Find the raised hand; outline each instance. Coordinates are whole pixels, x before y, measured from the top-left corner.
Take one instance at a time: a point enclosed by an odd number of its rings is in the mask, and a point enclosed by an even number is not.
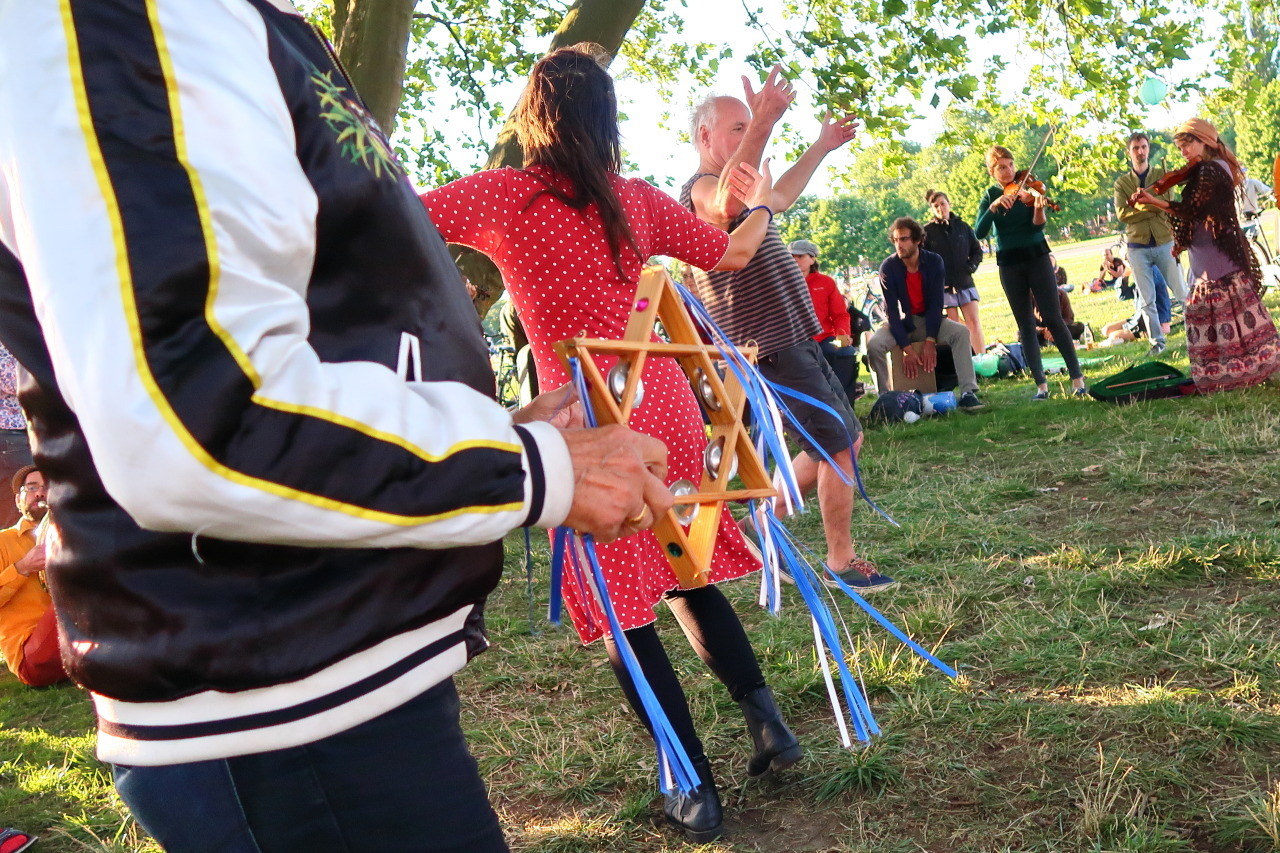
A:
[[[732,194],[748,208],[761,206],[770,207],[773,197],[773,186],[768,157],[761,164],[761,169],[757,170],[747,163],[743,162],[738,164],[729,175],[729,187]]]
[[[846,114],[840,118],[836,118],[831,112],[827,112],[822,121],[819,135],[816,145],[829,152],[834,150],[855,138],[857,129],[859,123],[852,114]]]
[[[752,114],[753,121],[762,121],[772,125],[781,117],[795,100],[795,93],[790,83],[781,73],[781,66],[775,63],[759,92],[754,91],[750,81],[746,76],[742,76],[745,100]]]

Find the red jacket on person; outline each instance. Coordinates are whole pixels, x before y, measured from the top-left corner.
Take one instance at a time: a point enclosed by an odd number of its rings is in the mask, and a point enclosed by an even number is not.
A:
[[[818,342],[834,336],[850,337],[851,333],[850,317],[846,303],[834,279],[817,271],[808,273],[806,280],[815,313],[819,322],[822,326],[822,332],[813,338]]]

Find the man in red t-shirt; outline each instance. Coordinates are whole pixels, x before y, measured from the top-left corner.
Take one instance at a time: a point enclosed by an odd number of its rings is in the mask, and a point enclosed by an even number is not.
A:
[[[942,256],[920,248],[924,233],[922,226],[911,217],[902,217],[894,221],[888,234],[896,250],[880,266],[880,283],[885,300],[887,321],[872,337],[868,344],[868,361],[877,378],[877,389],[882,393],[889,388],[888,353],[895,345],[902,353],[903,371],[909,379],[922,372],[933,372],[936,367],[938,343],[949,346],[954,360],[960,395],[957,407],[973,412],[983,407],[976,394],[977,384],[971,356],[970,335],[967,325],[943,318],[943,297],[945,278],[945,267]],[[918,355],[911,343],[925,342]]]

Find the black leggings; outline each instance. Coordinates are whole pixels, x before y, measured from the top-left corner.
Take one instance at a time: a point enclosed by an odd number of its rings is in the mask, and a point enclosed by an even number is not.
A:
[[[755,690],[765,686],[764,678],[749,640],[731,604],[714,585],[696,589],[673,590],[665,594],[664,598],[698,656],[725,686],[733,699],[738,702]],[[696,732],[683,689],[654,627],[650,624],[625,631],[626,637],[650,685],[690,758],[696,760],[704,757],[703,746]],[[605,637],[606,650],[616,677],[629,703],[644,725],[652,732],[652,727],[612,637]]]
[[[1066,364],[1070,378],[1076,379],[1082,376],[1073,340],[1061,314],[1054,274],[1048,256],[1044,255],[1028,261],[999,265],[1000,280],[1017,325],[1025,359],[1037,385],[1045,383],[1034,308],[1038,306],[1046,328],[1051,332],[1055,343]]]

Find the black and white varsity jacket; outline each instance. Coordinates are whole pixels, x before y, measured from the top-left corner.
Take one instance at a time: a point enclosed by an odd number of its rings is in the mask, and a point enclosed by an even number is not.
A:
[[[48,579],[65,633],[63,652],[71,676],[91,691],[99,717],[99,756],[109,762],[149,766],[224,757],[308,743],[373,718],[450,676],[486,645],[480,611],[501,570],[501,536],[519,525],[559,523],[571,503],[571,466],[563,440],[546,424],[517,427],[492,397],[493,381],[476,317],[441,238],[326,45],[302,19],[262,0],[0,0],[0,280],[0,338],[30,373],[21,390],[60,538],[50,548]]]

